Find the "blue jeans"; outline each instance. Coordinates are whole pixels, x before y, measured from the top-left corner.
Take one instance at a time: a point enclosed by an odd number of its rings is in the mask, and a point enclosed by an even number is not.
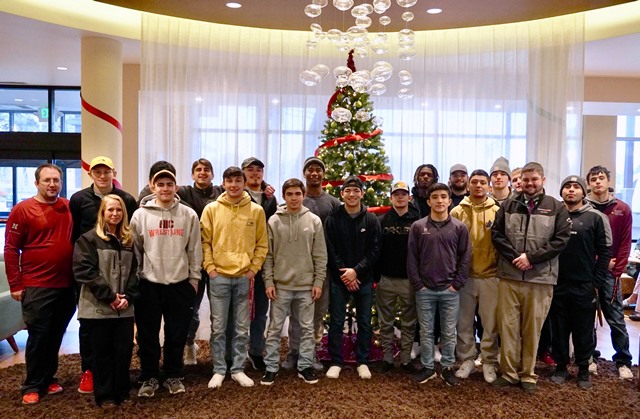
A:
[[[254,279],[254,318],[250,323],[250,332],[249,355],[262,357],[265,343],[265,333],[267,322],[267,313],[269,309],[269,300],[266,295],[264,283],[261,272],[258,272]]]
[[[233,315],[233,332],[231,340],[232,360],[231,373],[243,372],[249,341],[249,326],[250,322],[249,307],[249,296],[250,280],[246,277],[230,278],[219,275],[210,280],[209,295],[211,311],[211,325],[212,331],[210,341],[211,350],[213,361],[213,372],[219,374],[225,374],[228,368],[225,361],[226,339],[226,332],[230,308]]]
[[[602,312],[605,319],[610,326],[612,345],[616,352],[612,358],[616,363],[617,368],[623,365],[630,367],[632,358],[629,348],[629,337],[624,319],[624,313],[622,305],[622,293],[618,282],[617,292],[613,297],[613,289],[616,280],[610,272],[607,272],[607,279],[603,285],[599,288],[599,299]]]
[[[276,299],[271,301],[270,319],[265,346],[266,351],[266,355],[264,359],[267,371],[276,372],[279,370],[281,335],[284,323],[288,315],[294,312],[299,322],[299,326],[301,334],[299,344],[299,352],[297,365],[299,372],[312,366],[315,350],[314,327],[314,311],[315,305],[310,290],[300,291],[291,291],[278,289],[276,285]]]
[[[372,283],[365,283],[360,285],[360,289],[352,293],[346,287],[339,279],[331,281],[329,310],[331,319],[329,329],[329,349],[332,366],[341,366],[344,364],[343,353],[343,330],[346,313],[346,306],[352,296],[353,296],[355,304],[357,326],[358,326],[356,343],[357,365],[368,364],[372,337],[371,314],[373,298],[373,292]]]
[[[458,292],[453,292],[446,289],[442,291],[434,291],[425,287],[415,293],[417,313],[420,329],[421,355],[421,361],[425,368],[434,369],[434,320],[437,310],[440,317],[440,348],[442,356],[441,362],[442,368],[452,367],[455,362],[456,328],[458,318],[459,304],[459,296]]]

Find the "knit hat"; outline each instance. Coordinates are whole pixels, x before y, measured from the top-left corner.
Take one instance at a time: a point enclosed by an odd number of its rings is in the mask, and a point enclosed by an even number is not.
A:
[[[405,191],[410,194],[410,189],[408,184],[406,182],[402,181],[397,181],[392,184],[391,189],[391,194],[392,194],[396,191],[401,190]]]
[[[319,165],[322,169],[323,173],[325,170],[325,166],[323,162],[318,158],[314,156],[313,156],[306,159],[303,165],[303,173],[307,168],[307,167],[313,164]]]
[[[493,164],[492,164],[490,172],[490,177],[494,172],[498,171],[501,171],[506,173],[509,179],[511,179],[511,171],[509,167],[509,160],[502,156],[498,158],[497,158]]]
[[[343,190],[347,188],[348,187],[356,187],[360,189],[361,190],[363,190],[363,184],[360,178],[354,175],[349,175],[345,180],[342,186],[341,190]]]
[[[451,167],[450,171],[450,175],[451,175],[455,172],[460,171],[465,172],[463,173],[468,174],[468,171],[466,166],[462,164],[455,164]]]
[[[574,175],[570,175],[563,180],[561,184],[560,190],[560,194],[562,197],[562,191],[567,183],[569,183],[574,182],[579,184],[582,189],[584,197],[587,193],[587,185],[586,181],[584,177]]]

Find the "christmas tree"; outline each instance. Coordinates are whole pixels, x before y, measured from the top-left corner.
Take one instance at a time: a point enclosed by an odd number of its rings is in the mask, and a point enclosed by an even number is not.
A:
[[[371,79],[367,72],[357,72],[353,59],[353,51],[351,51],[344,71],[340,72],[340,67],[333,72],[337,79],[337,87],[327,106],[328,119],[320,137],[322,142],[316,154],[326,165],[324,184],[328,193],[340,198],[340,186],[345,178],[350,175],[359,176],[365,186],[364,204],[374,210],[385,211],[390,203],[389,199],[390,185],[393,178],[388,165],[388,159],[385,153],[379,119],[373,116],[373,104],[366,89],[367,83]]]

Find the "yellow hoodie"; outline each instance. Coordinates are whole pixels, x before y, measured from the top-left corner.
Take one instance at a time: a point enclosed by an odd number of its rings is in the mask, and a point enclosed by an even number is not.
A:
[[[482,203],[477,205],[473,204],[467,195],[460,204],[451,210],[451,216],[463,222],[468,227],[472,249],[471,262],[469,276],[476,278],[487,278],[496,276],[497,258],[497,254],[492,242],[491,232],[491,228],[495,220],[495,216],[499,207],[493,198],[489,197]]]
[[[201,218],[201,232],[203,252],[203,268],[208,272],[215,270],[221,275],[234,278],[241,277],[249,270],[257,273],[261,268],[265,260],[268,249],[268,238],[266,226],[266,219],[263,208],[252,201],[245,190],[241,199],[236,205],[228,200],[226,191],[214,202],[209,204],[204,208]]]

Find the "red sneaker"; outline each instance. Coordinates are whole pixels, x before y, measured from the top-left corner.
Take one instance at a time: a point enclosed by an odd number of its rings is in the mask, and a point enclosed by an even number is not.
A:
[[[51,383],[48,387],[47,395],[52,395],[60,393],[63,391],[63,387],[57,383]]]
[[[94,387],[93,382],[92,371],[88,370],[81,374],[80,384],[77,391],[83,394],[88,394],[93,393]]]
[[[556,363],[553,357],[549,351],[544,351],[540,357],[541,360],[546,364],[551,366],[555,366],[557,364]]]
[[[29,392],[31,393],[27,393],[22,396],[22,404],[28,405],[35,404],[39,403],[39,394],[36,392]]]

